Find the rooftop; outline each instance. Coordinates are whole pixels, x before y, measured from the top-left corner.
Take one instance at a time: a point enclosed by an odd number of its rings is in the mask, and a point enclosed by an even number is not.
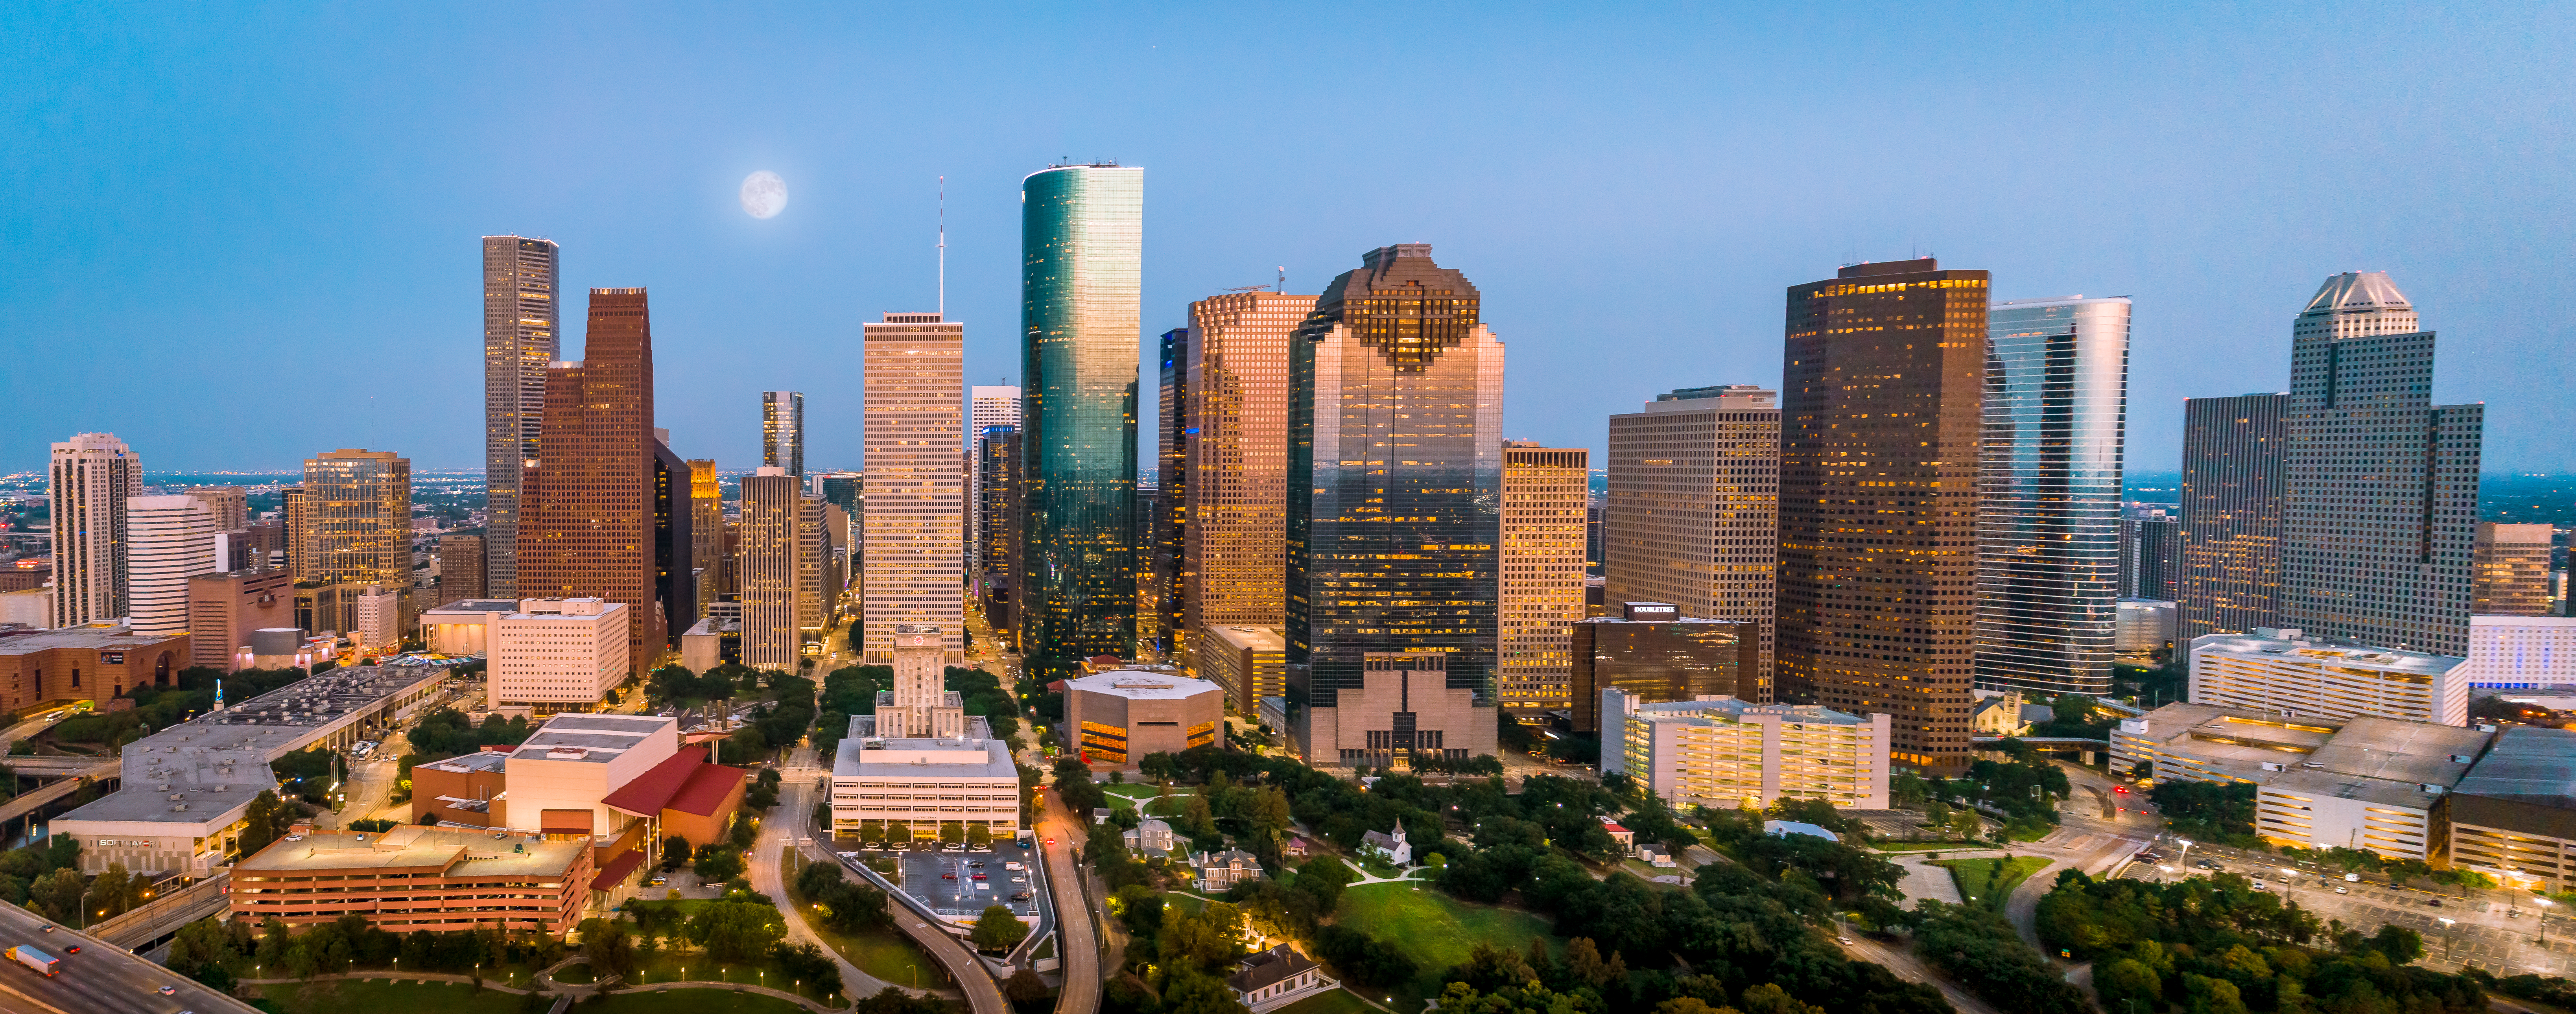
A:
[[[2274,630],[2281,636],[2260,636],[2273,628],[2259,628],[2256,634],[2209,634],[2192,640],[2191,653],[2213,652],[2251,658],[2362,667],[2376,670],[2437,676],[2446,673],[2466,660],[2461,658],[2303,637],[2297,629]]]
[[[1167,673],[1121,670],[1078,677],[1067,681],[1069,689],[1099,694],[1114,695],[1136,700],[1184,700],[1204,694],[1222,693],[1222,688],[1212,682]]]
[[[2576,747],[2576,731],[2554,728],[2510,726],[2499,732],[2486,756],[2476,762],[2454,788],[2454,792],[2576,810]]]
[[[592,714],[562,714],[551,719],[510,754],[513,759],[530,760],[578,761],[604,764],[636,746],[659,729],[670,728],[676,732],[677,719],[659,716]]]
[[[571,869],[590,845],[587,841],[543,841],[522,836],[494,837],[493,833],[453,831],[407,825],[377,834],[314,833],[299,841],[280,840],[234,866],[234,877],[326,870],[438,870],[446,877],[559,876]]]

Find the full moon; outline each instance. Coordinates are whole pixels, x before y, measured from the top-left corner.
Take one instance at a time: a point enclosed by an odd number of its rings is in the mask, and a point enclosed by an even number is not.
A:
[[[756,219],[769,219],[779,214],[788,205],[789,195],[782,178],[772,171],[762,170],[748,175],[740,186],[739,200],[745,212]]]

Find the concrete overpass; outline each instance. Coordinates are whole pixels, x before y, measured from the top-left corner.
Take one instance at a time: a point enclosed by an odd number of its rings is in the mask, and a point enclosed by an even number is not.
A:
[[[89,926],[88,932],[113,946],[136,952],[146,951],[174,935],[181,927],[204,918],[223,915],[228,905],[229,870],[180,888],[164,892],[137,907],[115,917]]]

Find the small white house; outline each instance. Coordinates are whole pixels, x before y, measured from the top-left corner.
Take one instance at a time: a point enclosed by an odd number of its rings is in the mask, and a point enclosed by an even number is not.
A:
[[[1398,866],[1407,866],[1411,864],[1412,856],[1404,828],[1399,821],[1391,835],[1373,831],[1365,832],[1361,849],[1363,853],[1373,853]]]

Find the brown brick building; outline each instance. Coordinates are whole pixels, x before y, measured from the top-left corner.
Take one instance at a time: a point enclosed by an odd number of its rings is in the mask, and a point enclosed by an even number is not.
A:
[[[1836,278],[1789,288],[1781,413],[1777,694],[1783,702],[1819,704],[1853,714],[1890,713],[1894,763],[1949,770],[1967,764],[1976,600],[1978,481],[1989,289],[1987,271],[1942,270],[1933,258],[1844,266]]]
[[[655,535],[654,377],[646,292],[641,288],[591,289],[584,361],[548,370],[539,464],[526,475],[517,540],[517,595],[528,598],[596,597],[627,605],[631,619],[630,668],[640,674],[667,653],[666,622],[656,600]]]
[[[189,665],[216,668],[229,672],[241,667],[234,662],[239,649],[250,644],[251,631],[294,626],[294,587],[291,573],[282,567],[229,573],[209,573],[190,577],[187,593],[191,654]]]
[[[48,702],[84,699],[107,702],[133,686],[174,686],[179,671],[191,664],[189,635],[134,635],[121,626],[60,629],[0,638],[0,711],[17,712]]]

